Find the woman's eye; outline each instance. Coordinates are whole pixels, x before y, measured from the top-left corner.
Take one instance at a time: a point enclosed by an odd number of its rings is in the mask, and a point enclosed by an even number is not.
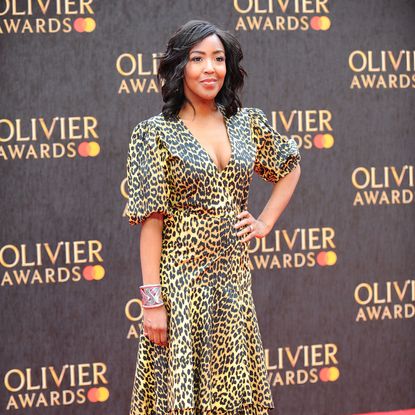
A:
[[[199,61],[203,58],[201,57],[194,57],[190,60],[197,62],[195,61]],[[225,58],[223,57],[218,57],[216,58],[218,61],[222,61],[221,62],[225,60]]]

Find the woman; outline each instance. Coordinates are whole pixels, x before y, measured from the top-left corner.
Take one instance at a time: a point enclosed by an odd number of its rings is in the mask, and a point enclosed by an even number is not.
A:
[[[271,230],[292,196],[300,175],[300,156],[295,141],[282,138],[269,124],[263,111],[256,108],[242,108],[237,92],[241,89],[246,74],[240,65],[243,56],[239,43],[230,33],[220,30],[208,22],[193,20],[178,29],[169,41],[158,70],[164,104],[161,113],[141,122],[134,128],[129,147],[127,166],[129,193],[128,211],[130,224],[141,224],[140,253],[143,284],[140,288],[143,308],[143,315],[130,415],[205,414],[235,414],[264,415],[274,406],[264,360],[264,353],[252,296],[248,249],[249,240],[266,236]],[[256,220],[247,209],[248,192],[254,171],[264,179],[274,184],[270,200]]]

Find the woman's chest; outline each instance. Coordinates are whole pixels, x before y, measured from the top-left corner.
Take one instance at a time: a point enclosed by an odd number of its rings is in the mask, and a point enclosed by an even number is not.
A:
[[[163,139],[168,155],[168,172],[177,183],[194,184],[226,178],[236,180],[249,180],[252,174],[256,151],[256,147],[251,137],[251,132],[248,123],[241,120],[231,120],[227,121],[226,132],[230,143],[223,149],[224,155],[220,154],[220,143],[217,141],[211,144],[199,141],[184,125],[179,122],[170,124],[170,128],[163,129]]]

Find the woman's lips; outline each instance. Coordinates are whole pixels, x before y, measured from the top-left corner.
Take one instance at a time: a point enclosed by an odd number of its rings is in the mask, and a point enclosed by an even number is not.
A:
[[[205,81],[201,81],[202,85],[205,87],[211,88],[215,86],[217,82],[217,80],[203,80]]]

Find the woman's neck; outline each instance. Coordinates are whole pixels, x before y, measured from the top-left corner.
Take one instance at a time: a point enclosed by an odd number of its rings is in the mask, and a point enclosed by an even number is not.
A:
[[[217,103],[213,100],[211,101],[195,102],[194,100],[192,103],[194,107],[195,113],[192,106],[187,102],[185,102],[179,112],[180,118],[185,119],[203,118],[211,116],[217,113],[218,109]]]

